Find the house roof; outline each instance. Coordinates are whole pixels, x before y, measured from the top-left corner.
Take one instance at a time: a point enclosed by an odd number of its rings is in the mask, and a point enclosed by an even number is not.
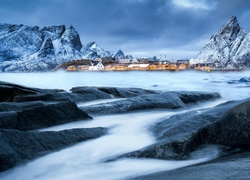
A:
[[[99,62],[100,63],[102,62],[99,61],[92,61],[93,66],[97,66]]]
[[[183,64],[181,63],[185,64],[188,64],[189,62],[189,60],[177,60],[178,61],[175,63],[179,64]]]
[[[128,67],[128,68],[137,67],[139,66],[141,68],[145,68],[149,66],[149,64],[130,64]]]

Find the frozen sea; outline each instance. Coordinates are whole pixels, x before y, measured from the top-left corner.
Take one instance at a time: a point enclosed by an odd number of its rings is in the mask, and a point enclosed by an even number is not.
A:
[[[133,87],[157,90],[170,91],[182,90],[189,91],[206,91],[219,92],[222,97],[220,100],[201,104],[197,107],[195,106],[188,110],[160,111],[137,112],[133,113],[104,116],[97,116],[91,121],[81,121],[43,129],[41,131],[56,131],[66,129],[88,127],[106,127],[110,129],[108,134],[99,138],[78,144],[60,151],[49,154],[0,174],[0,179],[12,180],[15,179],[22,180],[33,179],[40,180],[57,179],[74,180],[82,179],[91,180],[96,179],[105,180],[128,179],[138,176],[165,170],[169,170],[202,162],[215,158],[219,155],[220,151],[219,147],[208,147],[195,153],[194,157],[184,161],[169,161],[149,159],[132,159],[126,158],[108,162],[106,160],[125,153],[140,149],[156,142],[155,138],[148,130],[149,126],[166,118],[178,113],[212,107],[226,101],[244,99],[250,97],[250,84],[229,84],[228,81],[233,80],[238,80],[244,77],[250,77],[250,70],[238,72],[198,72],[194,71],[172,72],[148,72],[142,71],[138,72],[134,71],[128,72],[67,72],[61,71],[50,73],[0,73],[0,80],[31,87],[53,89],[62,89],[69,91],[72,87],[81,86],[129,87]]]

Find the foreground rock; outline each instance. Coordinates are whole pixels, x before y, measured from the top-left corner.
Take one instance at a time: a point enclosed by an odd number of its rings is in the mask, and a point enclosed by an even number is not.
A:
[[[227,83],[232,84],[250,84],[250,77],[248,78],[242,78],[238,80],[232,80]]]
[[[163,92],[161,93],[144,95],[140,95],[135,97],[125,99],[112,102],[104,103],[87,107],[82,107],[81,109],[88,113],[92,115],[111,114],[124,113],[128,112],[141,110],[158,109],[173,109],[185,107],[189,104],[192,104],[208,100],[213,100],[220,97],[221,96],[217,93],[197,92]]]
[[[218,179],[224,180],[229,179],[236,179],[245,180],[250,179],[249,169],[250,165],[250,152],[242,152],[240,153],[234,154],[227,156],[214,160],[207,162],[191,166],[168,171],[161,172],[143,176],[135,178],[132,179],[137,180],[164,180],[169,179],[173,180],[188,179],[194,179],[196,180],[201,179],[205,180]]]
[[[152,129],[159,142],[158,143],[138,151],[126,154],[125,157],[155,158],[162,159],[184,159],[189,153],[193,151],[201,145],[206,144],[215,144],[228,146],[234,148],[243,148],[250,147],[250,99],[239,101],[232,101],[207,110],[199,111],[194,111],[173,116],[155,125]]]
[[[67,123],[80,120],[93,119],[88,114],[78,108],[75,103],[71,102],[67,102],[54,104],[45,105],[38,106],[40,104],[34,102],[30,105],[37,105],[38,107],[31,107],[27,105],[29,108],[24,110],[18,111],[18,108],[22,108],[23,102],[19,107],[17,102],[13,105],[10,103],[0,103],[0,108],[5,106],[10,108],[7,109],[17,109],[17,111],[4,112],[0,113],[0,128],[7,129],[30,130],[38,129],[61,124]]]
[[[137,88],[125,88],[103,87],[75,87],[71,89],[71,93],[63,90],[57,89],[45,89],[31,88],[18,85],[0,81],[0,102],[23,102],[32,101],[55,102],[63,102],[67,101],[79,103],[77,102],[83,102],[103,99],[120,98],[125,98],[134,97],[140,95],[152,94],[159,93],[158,91],[148,90]]]
[[[13,167],[21,163],[27,162],[27,161],[35,158],[49,153],[56,150],[62,149],[77,143],[85,141],[91,139],[100,137],[106,133],[106,129],[102,128],[92,128],[88,129],[77,129],[67,130],[55,132],[35,132],[12,130],[0,130],[0,172],[4,171]]]
[[[106,87],[75,87],[70,90],[74,93],[86,94],[90,94],[90,95],[94,93],[98,96],[99,96],[99,99],[106,99],[114,97],[119,98],[126,98],[135,97],[141,95],[154,94],[159,93],[159,91],[149,90],[138,88],[124,88]],[[91,98],[91,97],[92,96],[88,97]]]
[[[67,93],[66,91],[58,89],[45,89],[31,88],[5,82],[0,82],[0,94],[1,94],[0,98],[0,102],[21,102],[34,101],[55,102],[69,101],[74,102],[84,101],[83,97],[77,94],[73,93]]]

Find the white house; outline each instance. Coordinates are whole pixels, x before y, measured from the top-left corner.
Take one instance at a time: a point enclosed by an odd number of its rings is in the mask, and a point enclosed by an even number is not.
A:
[[[103,66],[102,62],[98,61],[92,61],[91,64],[91,66],[89,66],[89,70],[97,71],[104,70],[104,64]]]

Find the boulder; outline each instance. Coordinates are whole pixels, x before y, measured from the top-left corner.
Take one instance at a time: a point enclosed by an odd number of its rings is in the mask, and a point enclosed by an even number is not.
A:
[[[2,95],[0,98],[0,102],[23,102],[32,101],[55,102],[63,102],[67,101],[74,102],[83,102],[103,99],[120,98],[125,98],[132,97],[149,94],[159,93],[159,91],[148,90],[137,88],[125,88],[103,87],[75,87],[71,89],[71,93],[63,90],[57,89],[45,89],[31,88],[10,83],[4,82],[0,82],[0,92]]]
[[[84,86],[82,87],[75,87],[70,90],[72,93],[76,93],[84,95],[87,101],[102,99],[119,98],[126,98],[135,97],[140,95],[144,95],[151,94],[159,93],[160,91],[149,90],[138,88],[126,88],[108,87],[92,87]]]
[[[141,95],[134,97],[120,100],[106,103],[103,103],[96,105],[86,107],[82,107],[81,109],[90,114],[96,115],[105,114],[109,114],[124,113],[128,112],[141,110],[158,109],[173,109],[185,107],[188,104],[201,102],[207,100],[212,100],[220,97],[221,96],[217,93],[197,92],[162,92],[162,93],[143,95]]]
[[[230,84],[250,84],[250,77],[248,78],[242,78],[238,80],[233,80],[227,82]]]
[[[175,115],[156,124],[151,129],[159,142],[143,149],[123,155],[126,157],[157,158],[158,159],[174,159],[176,160],[185,158],[190,153],[200,146],[206,144],[211,144],[224,145],[233,148],[243,148],[250,147],[250,99],[247,100],[235,101],[224,103],[208,110],[187,112],[179,115]]]
[[[36,107],[40,107],[45,105],[45,103],[41,101],[35,101],[33,102],[0,102],[0,112],[9,111],[20,111],[22,110]]]
[[[133,178],[133,180],[164,180],[169,179],[173,180],[188,179],[201,179],[205,180],[216,179],[250,179],[249,171],[250,161],[250,152],[241,152],[239,153],[233,154],[223,157],[210,161],[190,166],[172,170],[146,175],[139,177]]]
[[[38,107],[34,107],[19,111],[14,112],[16,111],[4,112],[0,113],[0,128],[10,129],[27,130],[32,130],[61,124],[81,120],[92,119],[88,114],[78,108],[75,103],[71,102],[62,102],[64,103],[59,103],[46,105]]]
[[[84,101],[89,101],[101,99],[111,99],[113,96],[112,95],[102,91],[95,87],[75,87],[70,90],[72,93],[81,94],[83,97],[84,95]]]
[[[91,139],[97,138],[103,135],[107,132],[104,128],[97,127],[97,128],[80,129],[76,129],[66,130],[54,132],[53,131],[49,132],[28,131],[10,130],[6,130],[0,129],[0,172],[4,171],[13,167],[21,163],[25,163],[29,160],[36,158],[54,151],[62,149],[75,144],[81,142]]]
[[[14,97],[13,102],[19,102],[36,101],[53,102],[77,102],[75,103],[81,102],[85,102],[86,100],[86,99],[83,95],[75,93],[70,93],[62,91],[63,92],[45,92],[33,94],[23,95],[18,95]]]
[[[112,95],[113,96],[117,98],[129,98],[138,96],[142,95],[153,94],[160,93],[160,91],[149,90],[145,89],[137,88],[124,88],[108,87],[97,87],[99,90],[107,93]]]

